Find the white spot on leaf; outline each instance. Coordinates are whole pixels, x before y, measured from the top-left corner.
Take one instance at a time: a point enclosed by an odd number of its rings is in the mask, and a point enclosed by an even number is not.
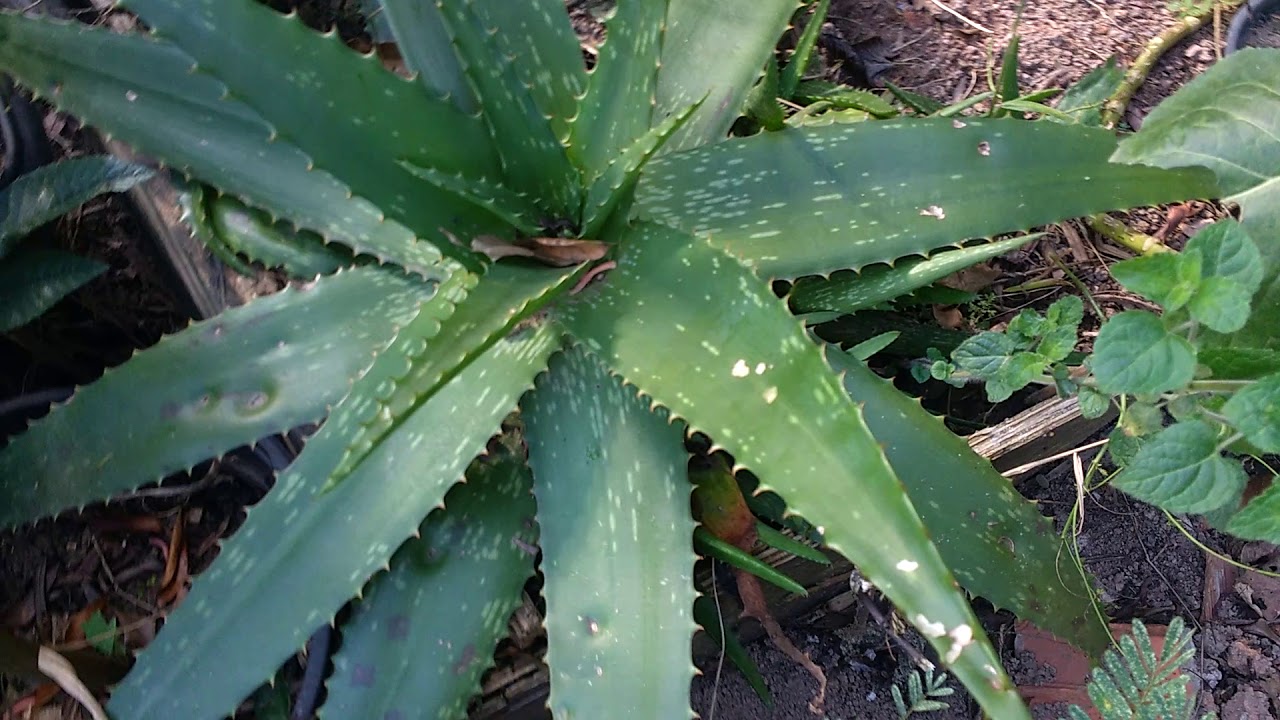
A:
[[[750,374],[750,368],[744,360],[739,359],[732,368],[731,374],[735,377],[741,378],[746,377]]]
[[[954,664],[962,652],[973,640],[973,632],[971,627],[966,624],[962,624],[953,629],[949,634],[953,642],[944,659],[947,664]]]
[[[940,206],[932,205],[920,210],[920,216],[929,216],[941,220],[945,218],[945,211]]]
[[[931,622],[922,614],[917,614],[915,621],[917,628],[926,636],[932,638],[942,637],[946,634],[945,625],[941,622]]]
[[[918,567],[918,563],[912,560],[904,559],[897,564],[897,569],[903,572],[914,572]]]

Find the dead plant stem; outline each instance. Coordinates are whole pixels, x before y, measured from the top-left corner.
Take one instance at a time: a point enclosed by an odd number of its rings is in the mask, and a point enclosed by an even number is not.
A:
[[[1112,128],[1123,118],[1132,98],[1144,83],[1151,70],[1162,56],[1176,44],[1204,26],[1206,22],[1224,9],[1230,10],[1242,4],[1243,0],[1222,0],[1213,4],[1212,8],[1196,13],[1185,15],[1147,42],[1142,51],[1129,67],[1121,84],[1108,100],[1102,112],[1102,122],[1105,127]]]

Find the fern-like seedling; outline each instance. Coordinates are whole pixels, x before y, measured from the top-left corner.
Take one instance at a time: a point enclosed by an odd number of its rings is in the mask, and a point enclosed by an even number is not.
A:
[[[1105,653],[1102,665],[1093,671],[1088,687],[1089,697],[1104,720],[1188,720],[1193,717],[1196,699],[1188,690],[1184,666],[1194,654],[1194,647],[1181,619],[1175,617],[1168,627],[1162,652],[1157,656],[1144,625],[1140,621],[1134,620],[1132,634],[1121,639],[1119,653],[1113,648]],[[1077,705],[1070,708],[1070,720],[1088,720],[1088,714]],[[1201,720],[1213,720],[1214,715],[1208,715]]]
[[[954,689],[946,686],[947,674],[941,673],[935,676],[932,667],[914,670],[908,677],[906,700],[897,684],[891,687],[891,692],[898,714],[899,720],[905,720],[915,714],[941,710],[949,708],[949,703],[936,699],[954,694]]]

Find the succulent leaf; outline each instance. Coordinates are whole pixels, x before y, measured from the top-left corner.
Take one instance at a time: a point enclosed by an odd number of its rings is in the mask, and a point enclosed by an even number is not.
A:
[[[820,102],[828,103],[835,110],[853,110],[860,111],[879,118],[892,118],[901,113],[888,101],[871,91],[853,88],[823,80],[814,79],[800,82],[793,97],[794,100],[809,105]]]
[[[825,23],[831,0],[817,0],[811,16],[806,21],[804,30],[779,80],[778,97],[790,99],[796,91],[802,77],[806,73],[823,24]]]
[[[664,119],[660,123],[638,138],[607,166],[589,187],[585,202],[583,222],[583,236],[588,238],[597,237],[621,204],[628,201],[644,165],[683,124],[689,119],[701,103],[696,103]]]
[[[1105,130],[1048,123],[965,118],[848,123],[774,131],[656,158],[645,166],[637,190],[635,213],[707,237],[766,277],[792,277],[886,262],[976,237],[990,236],[1104,210],[1215,195],[1214,176],[1200,167],[1168,171],[1144,166],[1109,163],[1116,140]]]
[[[760,0],[735,6],[729,13],[720,0],[681,0],[669,4],[658,79],[656,116],[665,116],[703,100],[692,117],[662,149],[663,153],[692,148],[724,139],[733,123],[742,112],[747,94],[800,3],[796,0]]]
[[[227,195],[207,198],[202,190],[196,190],[192,200],[192,214],[204,212],[209,231],[217,234],[217,239],[232,250],[268,268],[281,268],[293,278],[310,279],[335,272],[340,268],[353,264],[356,260],[341,245],[324,243],[323,239],[307,230],[292,231],[270,220],[262,211],[250,207]]]
[[[510,59],[517,75],[541,112],[548,120],[557,139],[564,143],[569,137],[571,119],[578,113],[579,101],[586,91],[587,77],[581,46],[561,0],[526,0],[514,3],[504,0],[470,0],[476,13],[490,32],[501,56]],[[442,0],[446,6],[459,0]],[[483,63],[485,57],[476,60]]]
[[[418,165],[403,160],[400,164],[412,174],[453,195],[494,215],[526,235],[535,236],[541,234],[539,211],[537,207],[523,196],[496,182],[473,179]]]
[[[346,392],[348,380],[367,364],[371,353],[390,339],[394,327],[411,317],[418,304],[431,296],[432,288],[381,269],[358,269],[323,278],[308,290],[289,290],[228,311],[161,340],[72,397],[0,450],[0,526],[10,526],[111,497],[272,433],[317,420]]]
[[[838,273],[829,278],[804,278],[796,282],[788,298],[789,305],[795,313],[826,311],[849,313],[869,308],[927,286],[963,269],[1009,252],[1040,236],[1040,232],[993,242],[987,242],[963,248],[937,253],[927,258],[913,258],[890,266],[878,265],[864,269],[857,273]]]
[[[429,393],[436,391],[449,373],[457,373],[460,358],[445,353],[452,349],[446,337],[442,352],[433,341],[477,284],[479,277],[461,270],[440,285],[436,294],[418,307],[416,314],[399,328],[390,343],[375,354],[371,363],[355,378],[350,389],[326,419],[326,424],[345,438],[347,445],[323,489],[330,490],[354,470],[396,426],[412,414],[421,400],[429,399]],[[425,375],[423,397],[418,397],[414,391],[418,389],[413,382],[421,373]],[[420,371],[416,363],[430,357],[436,361]],[[471,345],[457,349],[464,353],[472,351]]]
[[[371,17],[376,13],[384,19],[395,40],[397,48],[409,69],[430,92],[450,102],[462,112],[473,114],[479,109],[461,64],[455,53],[438,4],[419,0],[366,0],[366,5],[373,5],[365,13]]]
[[[694,237],[659,225],[641,225],[627,238],[606,286],[563,309],[562,321],[571,332],[627,380],[708,435],[761,477],[761,489],[778,491],[791,509],[821,528],[828,546],[852,560],[921,629],[990,715],[1005,718],[1029,717],[961,591],[930,541],[912,504],[857,409],[802,328],[765,284],[737,262]],[[716,298],[716,313],[700,311],[709,298]]]
[[[508,618],[520,603],[524,582],[532,573],[538,535],[530,472],[522,459],[506,452],[474,461],[465,480],[445,495],[444,509],[431,512],[418,537],[408,540],[392,557],[390,573],[377,576],[342,630],[342,648],[334,655],[334,672],[328,682],[327,700],[320,714],[322,718],[384,718],[400,716],[465,717],[468,700],[477,692],[482,672],[492,665],[492,648],[506,634]],[[441,602],[449,597],[465,599],[461,602]]]
[[[361,56],[343,45],[336,33],[318,35],[293,15],[285,16],[260,3],[240,0],[121,0],[122,5],[138,13],[158,36],[169,39],[195,61],[194,69],[211,75],[225,85],[230,94],[255,110],[271,128],[273,138],[297,145],[317,167],[328,172],[373,203],[389,217],[402,223],[449,255],[460,255],[461,249],[443,246],[441,227],[457,232],[494,226],[469,208],[459,208],[453,196],[424,186],[395,161],[402,158],[443,171],[495,178],[499,167],[482,122],[386,70],[374,55]],[[228,37],[255,49],[251,52],[228,51]],[[263,73],[263,62],[282,68],[282,72]]]
[[[668,0],[628,0],[618,4],[614,14],[607,22],[608,35],[600,49],[597,63],[589,77],[586,94],[581,101],[579,114],[572,122],[569,147],[571,156],[579,166],[588,185],[594,183],[619,156],[651,129],[659,63]]]
[[[766,705],[772,706],[772,698],[763,677],[754,661],[733,632],[725,633],[725,622],[721,611],[717,606],[713,597],[701,594],[694,603],[694,619],[717,645],[721,646],[724,653],[743,674],[748,683]]]
[[[344,483],[327,493],[321,491],[329,469],[336,465],[346,445],[344,434],[324,425],[261,503],[250,510],[244,526],[227,542],[215,563],[198,579],[185,601],[168,619],[164,630],[140,655],[131,673],[113,694],[108,708],[113,716],[142,720],[181,718],[214,720],[230,713],[238,700],[271,675],[283,660],[301,646],[319,623],[330,622],[334,614],[417,528],[484,446],[559,343],[556,335],[544,326],[500,341],[410,417]],[[216,657],[216,672],[198,674],[201,682],[191,682],[195,669]],[[306,593],[281,592],[279,588],[306,588]],[[253,618],[266,618],[268,622],[245,622]]]
[[[579,177],[547,116],[537,103],[531,86],[527,84],[517,67],[517,58],[507,53],[498,43],[510,41],[511,37],[498,38],[473,0],[454,0],[441,5],[445,23],[477,97],[485,120],[489,127],[492,145],[497,149],[506,183],[519,193],[538,200],[547,210],[562,219],[577,219],[580,210],[581,188]]]
[[[547,662],[551,670],[550,708],[556,717],[606,718],[616,716],[620,707],[636,718],[691,718],[689,688],[695,669],[690,660],[694,623],[691,616],[694,602],[692,524],[682,422],[671,423],[667,413],[609,375],[597,360],[575,349],[553,358],[549,374],[539,377],[536,390],[522,401],[541,527],[548,638]]]
[[[19,177],[0,192],[0,258],[4,257],[22,237],[38,227],[61,216],[102,193],[124,191],[151,177],[152,171],[148,168],[128,163],[109,156],[90,156],[64,160],[38,168]]]
[[[1096,656],[1110,645],[1110,633],[1080,568],[1072,565],[1049,521],[982,457],[915,401],[845,353],[832,350],[826,356],[833,369],[843,375],[843,383],[851,398],[860,404],[868,426],[884,448],[891,466],[907,488],[938,551],[966,590],[981,596]]]
[[[576,35],[562,7],[550,0],[535,0],[519,3],[481,0],[472,4],[508,57],[517,58],[516,69],[562,141],[568,137],[568,122],[574,115],[586,81],[584,63]],[[475,115],[479,108],[467,77],[443,20],[442,3],[413,0],[363,0],[362,4],[371,34],[380,42],[393,40],[408,69],[417,75],[432,94],[444,97],[465,112]],[[485,63],[487,56],[475,60]]]
[[[443,284],[437,298],[422,307],[420,314],[407,324],[387,349],[378,354],[370,370],[355,382],[348,397],[328,421],[343,432],[348,444],[326,487],[330,488],[343,480],[413,413],[486,350],[557,295],[575,274],[576,268],[551,269],[495,263],[476,287],[473,280],[464,280],[451,287]]]
[[[171,45],[144,36],[116,34],[103,29],[0,13],[0,65],[36,94],[135,147],[246,201],[349,247],[430,278],[444,277],[435,267],[441,252],[399,223],[384,218],[383,212],[326,172],[313,169],[311,159],[290,142],[274,137],[272,128],[244,104],[226,97],[227,88],[208,75],[189,73],[193,60]],[[475,254],[446,244],[441,247],[471,269],[481,268]]]
[[[822,551],[814,547],[781,532],[762,522],[757,521],[756,530],[759,540],[766,545],[774,548],[822,565],[830,565],[831,561]]]
[[[726,457],[717,453],[706,457],[697,457],[690,463],[689,478],[694,485],[693,502],[695,517],[704,529],[726,542],[745,550],[751,549],[756,541],[755,530],[757,522],[745,497],[741,486]]]
[[[767,60],[763,75],[755,84],[747,95],[743,112],[744,116],[755,122],[764,130],[775,131],[785,127],[787,118],[780,103],[779,74],[777,59],[771,56]]]
[[[418,164],[480,177],[495,175],[498,167],[480,120],[424,93],[417,85],[386,70],[374,55],[362,55],[345,46],[336,33],[319,34],[309,28],[295,15],[283,15],[260,3],[242,0],[120,0],[120,5],[138,14],[158,37],[169,40],[195,61],[194,70],[215,76],[237,98],[256,111],[277,133],[362,192],[354,174],[382,172],[391,158],[409,158]],[[254,52],[233,52],[228,37],[255,48]],[[263,72],[264,63],[280,68],[280,72]],[[370,197],[380,204],[392,198]]]
[[[808,596],[807,590],[800,584],[768,563],[724,540],[720,539],[702,527],[697,527],[694,536],[695,547],[700,554],[714,558],[745,571],[786,591],[801,596]]]
[[[22,248],[0,261],[0,332],[5,332],[31,321],[69,294],[105,271],[108,266],[95,260],[56,250],[36,247]]]
[[[237,249],[233,245],[239,238],[234,235],[227,237],[214,228],[210,215],[210,197],[217,197],[218,190],[197,181],[184,181],[177,178],[170,178],[177,193],[176,201],[181,213],[179,220],[187,226],[193,239],[199,242],[215,258],[229,269],[244,276],[252,276],[256,272],[249,261],[241,257]],[[327,247],[320,238],[321,247]],[[240,202],[241,207],[249,207]]]

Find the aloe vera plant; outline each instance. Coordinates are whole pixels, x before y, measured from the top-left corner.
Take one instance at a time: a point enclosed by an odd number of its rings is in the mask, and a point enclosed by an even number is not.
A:
[[[1084,213],[1214,194],[1209,173],[1109,163],[1115,141],[1105,132],[1070,126],[972,118],[825,124],[731,139],[725,137],[797,3],[768,0],[726,9],[713,0],[621,0],[594,70],[588,73],[559,0],[380,1],[380,14],[415,77],[408,80],[252,0],[127,0],[153,33],[129,36],[10,14],[0,15],[0,65],[36,93],[219,191],[192,206],[213,210],[212,231],[270,238],[280,264],[294,272],[335,271],[180,332],[109,372],[14,440],[0,456],[0,522],[10,526],[112,496],[273,432],[328,417],[115,691],[108,709],[120,718],[219,717],[230,710],[352,597],[369,591],[349,626],[329,692],[342,716],[373,716],[429,703],[443,717],[460,715],[541,546],[553,711],[562,716],[688,717],[694,552],[682,432],[697,428],[754,472],[892,599],[993,718],[1028,717],[957,582],[1097,652],[1108,642],[1080,574],[1059,567],[1049,523],[944,427],[853,358],[820,347],[771,289],[770,281],[865,267]],[[528,454],[472,464],[506,416],[520,409]],[[877,275],[874,295],[890,297],[930,281],[910,268]]]
[[[150,169],[102,155],[64,160],[26,173],[0,192],[0,332],[12,330],[34,319],[70,293],[108,269],[98,261],[23,240],[34,230],[102,193],[123,191],[150,177]]]

